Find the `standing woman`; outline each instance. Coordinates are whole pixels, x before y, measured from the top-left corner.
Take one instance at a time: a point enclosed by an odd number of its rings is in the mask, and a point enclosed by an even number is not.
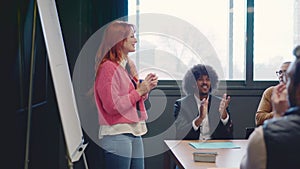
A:
[[[96,74],[94,86],[94,95],[98,111],[98,119],[100,126],[99,133],[100,143],[105,152],[105,164],[108,169],[144,169],[144,150],[141,136],[147,132],[145,120],[148,118],[144,102],[148,98],[148,94],[153,88],[157,86],[158,78],[155,74],[151,73],[146,76],[143,82],[139,83],[137,71],[133,61],[129,59],[128,52],[135,52],[135,45],[138,41],[135,37],[135,26],[123,21],[114,21],[108,25],[104,33],[96,58]]]

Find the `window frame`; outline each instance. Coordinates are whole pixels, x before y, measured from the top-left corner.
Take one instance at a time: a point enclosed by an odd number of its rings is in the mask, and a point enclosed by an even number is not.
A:
[[[254,20],[254,0],[247,0],[246,5],[246,44],[245,51],[246,49],[245,58],[245,80],[220,80],[219,86],[219,92],[228,91],[232,95],[239,95],[243,96],[245,95],[258,96],[269,86],[278,84],[278,81],[274,80],[264,81],[260,81],[254,80],[254,60],[253,52]],[[167,95],[178,95],[178,91],[181,87],[182,80],[159,80],[158,88],[164,90]],[[139,5],[139,0],[137,0],[137,5]]]

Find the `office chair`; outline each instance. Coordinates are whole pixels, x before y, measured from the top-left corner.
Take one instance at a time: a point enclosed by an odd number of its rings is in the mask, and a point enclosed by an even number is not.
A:
[[[248,139],[251,134],[255,129],[257,127],[246,127],[245,131],[246,131],[245,139]]]

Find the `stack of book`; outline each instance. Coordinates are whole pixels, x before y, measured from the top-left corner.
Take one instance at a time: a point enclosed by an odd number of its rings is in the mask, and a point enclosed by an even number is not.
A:
[[[193,155],[194,161],[197,162],[210,162],[214,163],[216,160],[217,152],[194,152]]]

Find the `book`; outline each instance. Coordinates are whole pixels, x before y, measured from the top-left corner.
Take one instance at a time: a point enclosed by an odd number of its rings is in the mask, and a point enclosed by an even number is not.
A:
[[[214,163],[216,160],[217,152],[194,152],[193,154],[193,158],[195,162],[209,162]]]

